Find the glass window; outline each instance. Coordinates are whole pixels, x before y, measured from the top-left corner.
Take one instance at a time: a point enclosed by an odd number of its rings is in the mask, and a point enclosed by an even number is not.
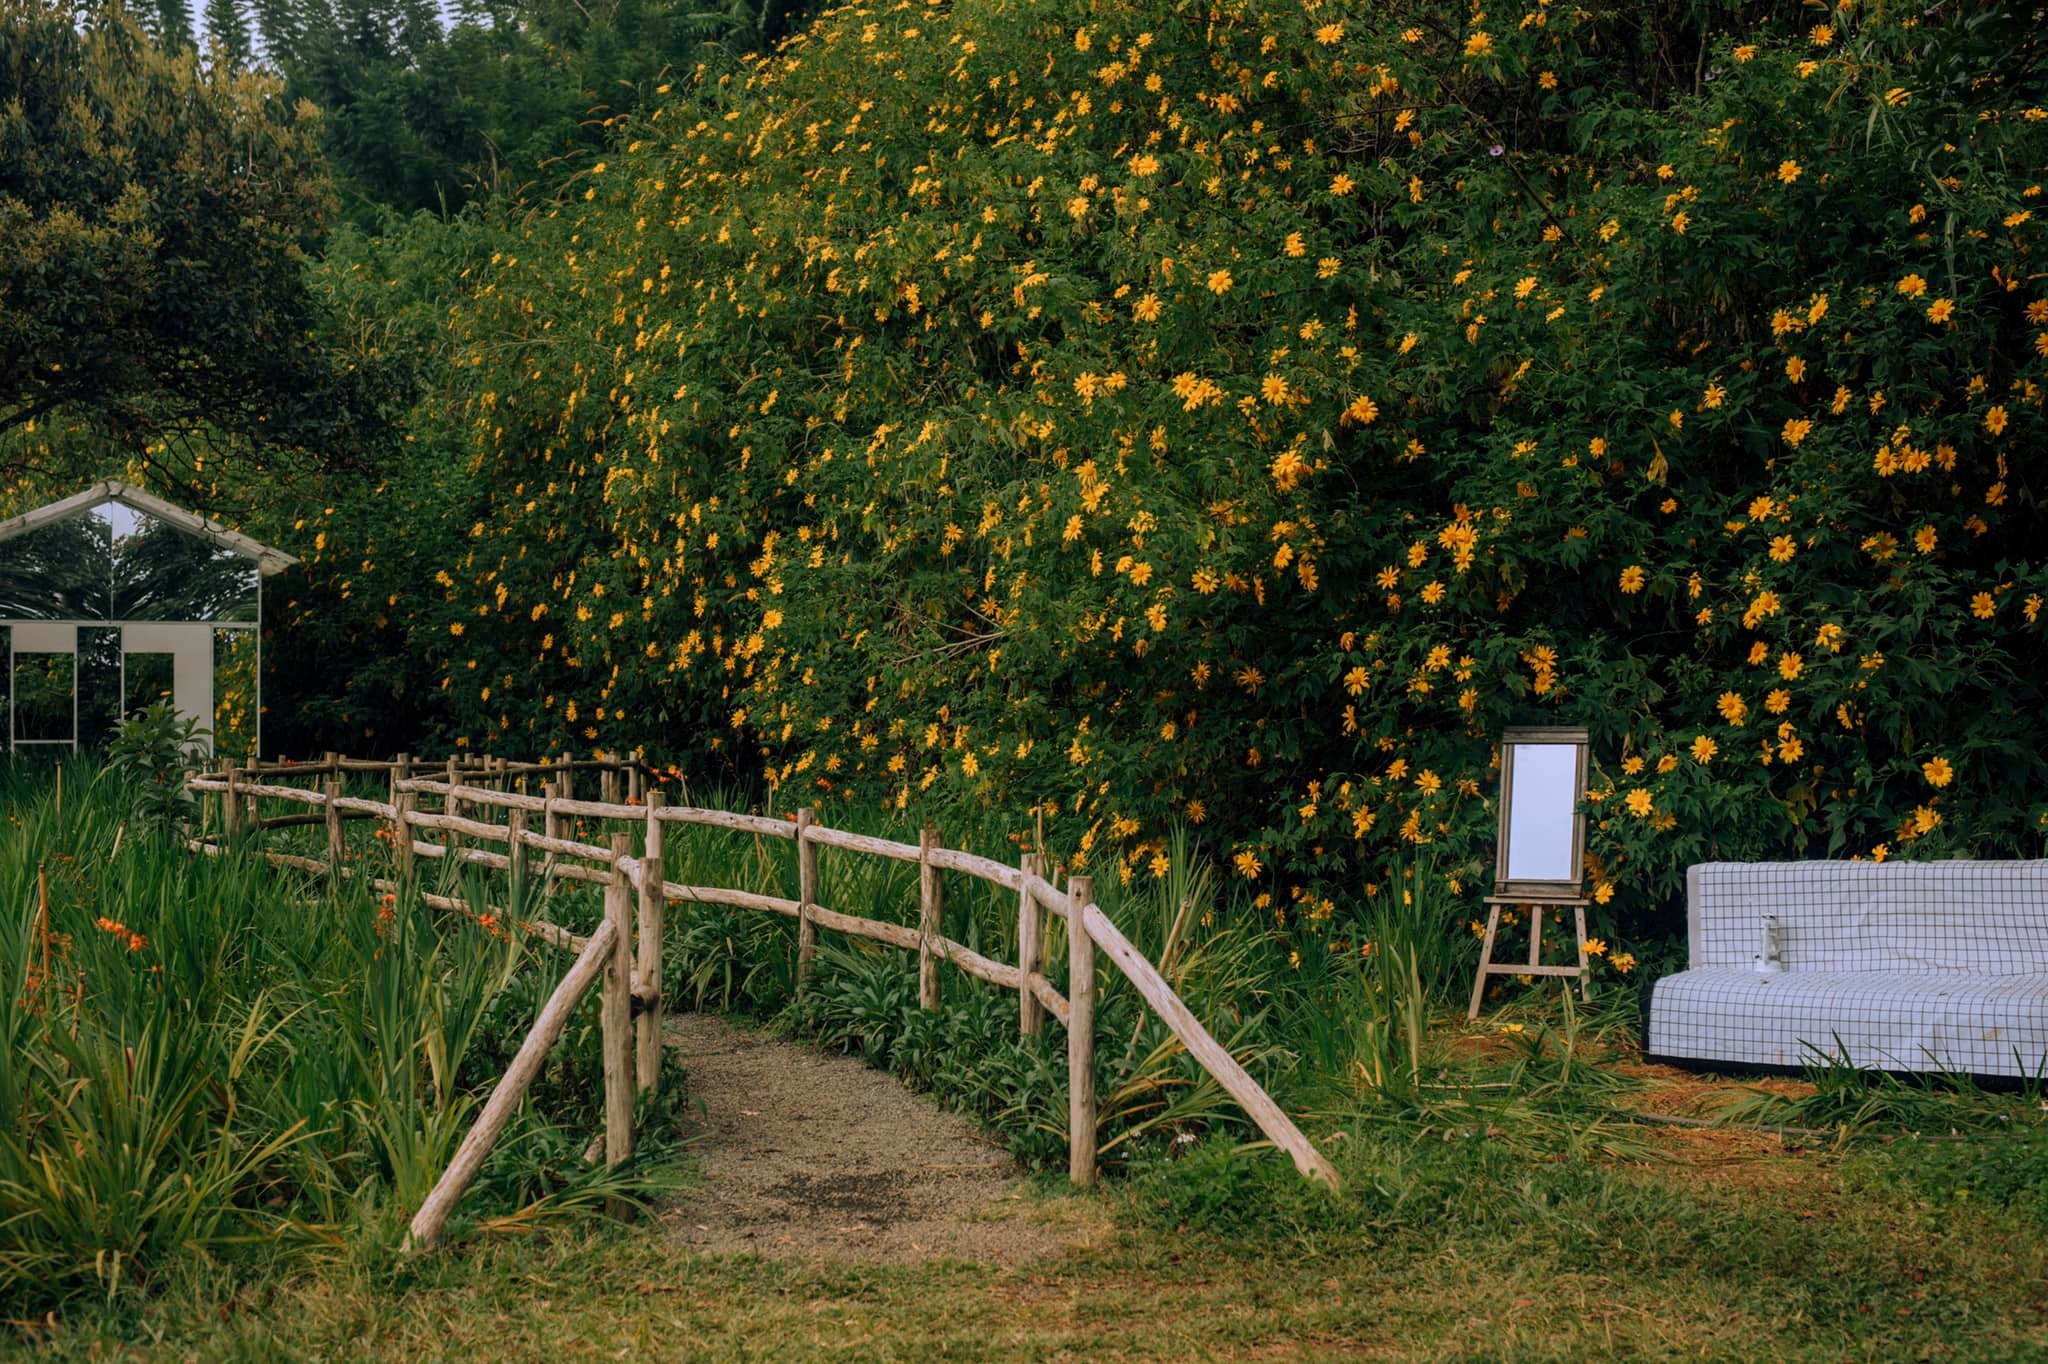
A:
[[[109,519],[112,535],[112,607],[115,619],[127,620],[255,622],[260,577],[255,563],[239,554],[118,504],[107,504],[93,514]]]
[[[123,715],[132,715],[160,702],[168,704],[174,701],[174,654],[167,652],[130,652],[125,655]]]
[[[0,617],[33,620],[111,620],[112,527],[93,515],[79,515],[0,542]]]
[[[224,758],[244,760],[256,758],[257,713],[259,698],[257,672],[260,642],[254,630],[216,628],[214,634],[214,684],[215,712],[213,722],[214,753]]]
[[[0,543],[0,618],[91,621],[95,620],[255,622],[260,578],[256,564],[240,554],[111,500],[88,511]]]
[[[13,676],[14,706],[14,740],[18,743],[71,743],[74,739],[75,653],[23,653],[14,655]]]

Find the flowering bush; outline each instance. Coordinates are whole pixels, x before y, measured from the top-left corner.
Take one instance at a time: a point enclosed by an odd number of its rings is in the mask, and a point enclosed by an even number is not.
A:
[[[2039,171],[2048,161],[2040,34],[1992,9],[1962,20],[1869,6],[1544,5],[1494,14],[1441,3],[1162,6],[964,1],[838,10],[775,57],[675,92],[553,201],[511,219],[453,315],[455,455],[423,455],[417,494],[305,527],[309,557],[425,650],[446,730],[513,749],[636,745],[755,766],[789,803],[877,802],[1029,826],[1097,875],[1156,876],[1173,823],[1203,825],[1284,922],[1314,933],[1391,862],[1421,855],[1469,892],[1492,863],[1495,736],[1505,723],[1584,723],[1595,736],[1590,875],[1615,914],[1666,904],[1699,858],[2037,852],[2044,836],[2042,530],[2034,486],[2048,339]],[[426,524],[452,507],[457,546]]]

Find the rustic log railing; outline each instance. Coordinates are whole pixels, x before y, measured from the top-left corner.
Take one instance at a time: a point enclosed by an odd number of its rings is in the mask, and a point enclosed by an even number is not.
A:
[[[633,1150],[633,1089],[654,1090],[659,1074],[664,916],[668,904],[712,904],[777,914],[796,920],[798,988],[813,967],[817,930],[828,929],[918,954],[920,1005],[935,1010],[942,1000],[941,963],[1019,995],[1019,1033],[1038,1034],[1048,1014],[1066,1027],[1068,1040],[1070,1179],[1085,1185],[1096,1180],[1095,955],[1106,956],[1189,1053],[1305,1175],[1336,1189],[1339,1176],[1294,1123],[1194,1016],[1155,967],[1093,900],[1091,880],[1074,876],[1064,892],[1047,879],[1034,853],[1014,867],[941,844],[929,828],[915,845],[827,828],[806,807],[789,819],[667,804],[637,764],[604,759],[568,764],[511,764],[485,758],[449,761],[418,777],[409,755],[385,764],[329,756],[319,763],[226,768],[188,783],[210,806],[193,850],[215,856],[252,830],[324,825],[324,858],[261,849],[271,863],[337,879],[364,876],[377,891],[414,894],[434,908],[468,910],[464,901],[420,890],[415,883],[421,857],[505,871],[519,904],[538,851],[542,894],[563,880],[603,886],[606,917],[587,938],[541,918],[523,921],[525,932],[575,957],[448,1167],[410,1224],[409,1246],[432,1246],[582,997],[595,985],[602,993],[605,1101],[604,1159],[616,1166]],[[671,825],[695,825],[793,841],[798,853],[799,899],[725,887],[688,885],[666,879],[666,832]],[[848,914],[818,903],[820,849],[834,849],[915,864],[919,869],[919,918],[915,927]],[[1014,965],[991,959],[944,934],[942,873],[973,877],[1018,894],[1019,962]],[[376,820],[389,830],[395,875],[378,877],[349,859],[344,833],[348,820]],[[1063,995],[1043,973],[1046,913],[1066,925],[1070,994]],[[341,794],[344,774],[383,774],[390,788],[386,802]],[[605,845],[569,837],[577,819],[629,824],[640,838],[614,831]],[[574,799],[570,772],[597,770],[604,800]],[[261,801],[310,807],[311,812],[261,817]],[[319,779],[316,789],[282,784],[277,778]],[[420,797],[440,801],[440,810],[420,809]]]

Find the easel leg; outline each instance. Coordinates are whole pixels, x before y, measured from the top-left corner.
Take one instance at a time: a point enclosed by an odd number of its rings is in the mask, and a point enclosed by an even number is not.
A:
[[[1590,1000],[1589,989],[1588,960],[1586,948],[1587,935],[1585,909],[1583,903],[1575,907],[1578,972],[1582,1003]]]
[[[1500,916],[1500,906],[1496,904],[1489,907],[1489,915],[1483,942],[1481,957],[1476,976],[1468,1014],[1468,1021],[1476,1021],[1480,1008],[1491,965]]]

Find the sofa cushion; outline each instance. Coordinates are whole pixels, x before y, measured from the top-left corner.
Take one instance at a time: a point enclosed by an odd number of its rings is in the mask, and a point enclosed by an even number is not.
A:
[[[1690,965],[1695,968],[1751,968],[1758,950],[1763,915],[1778,917],[1782,958],[1788,971],[1949,970],[1991,975],[2048,974],[2048,861],[1953,861],[1927,862],[1812,861],[1776,863],[1710,863],[1693,866],[1688,872]]]
[[[1799,1067],[1834,1059],[1864,1069],[1963,1073],[2033,1079],[2048,1071],[2048,973],[2023,975],[1927,970],[1796,970],[1764,976],[1746,966],[1686,970],[1657,980],[1651,994],[1645,1051],[1653,1057],[1749,1066]]]

